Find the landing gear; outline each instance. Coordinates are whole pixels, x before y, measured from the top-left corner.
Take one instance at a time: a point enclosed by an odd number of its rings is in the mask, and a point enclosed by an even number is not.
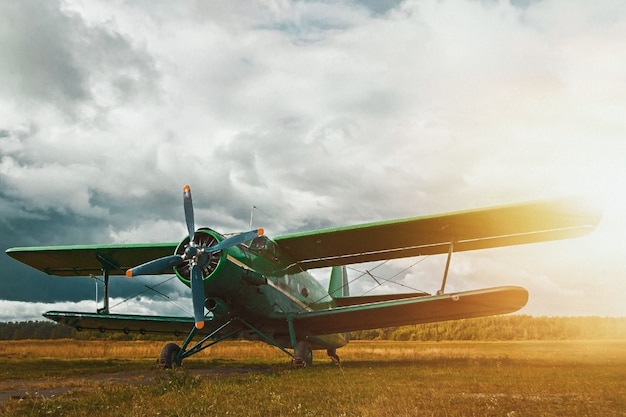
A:
[[[334,364],[339,366],[341,365],[339,356],[337,355],[336,350],[336,349],[332,348],[334,349],[327,349],[327,354],[331,359]]]
[[[305,341],[301,341],[297,343],[294,353],[294,356],[292,360],[294,367],[299,368],[304,368],[312,365],[313,359],[313,355],[311,345]],[[332,348],[333,349],[327,349],[327,354],[331,359],[334,364],[340,366],[341,364],[340,359],[336,352],[336,349]]]
[[[160,357],[158,361],[158,366],[163,369],[170,369],[174,367],[174,366],[179,367],[182,365],[182,360],[179,356],[180,348],[177,344],[173,343],[169,343],[164,346],[161,352]]]
[[[191,343],[197,332],[197,328],[193,326],[181,347],[172,342],[165,345],[157,362],[160,367],[164,369],[168,369],[174,366],[181,366],[183,360],[204,350],[224,340],[233,338],[243,330],[247,329],[253,331],[265,342],[278,348],[291,357],[295,356],[281,345],[270,337],[243,320],[236,317],[231,317],[220,325],[217,325],[198,341]],[[301,347],[302,356],[307,365],[312,364],[312,357],[311,348],[309,344],[305,342],[308,347],[308,353],[306,347]],[[204,332],[210,329],[205,327]],[[230,331],[226,329],[230,327]]]
[[[311,346],[308,342],[304,341],[299,341],[296,345],[294,352],[293,365],[298,368],[304,368],[312,365],[313,359],[313,355]]]
[[[282,343],[280,343],[270,335],[263,332],[238,317],[231,317],[221,324],[212,326],[211,321],[206,321],[209,325],[203,329],[204,335],[198,342],[192,342],[198,331],[197,327],[192,327],[184,342],[180,346],[174,343],[169,343],[164,346],[157,363],[163,370],[181,366],[183,360],[204,350],[224,340],[234,338],[243,331],[253,331],[263,341],[279,349],[292,358],[292,365],[297,368],[303,368],[313,365],[313,351],[311,343],[306,340],[297,341],[296,334],[290,321],[290,330],[291,346],[295,346],[292,351]],[[334,363],[340,365],[339,357],[336,353],[336,349],[330,348],[327,353]]]

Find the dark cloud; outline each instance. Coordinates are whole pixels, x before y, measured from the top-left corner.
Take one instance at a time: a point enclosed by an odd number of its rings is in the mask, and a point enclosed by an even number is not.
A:
[[[75,26],[75,20],[61,13],[59,1],[27,1],[17,3],[3,1],[0,21],[3,28],[0,54],[5,57],[2,72],[5,86],[20,91],[31,99],[44,100],[56,103],[80,101],[89,98],[89,93],[85,75],[76,59],[78,57],[72,52],[73,36],[71,28]]]
[[[34,103],[47,105],[74,117],[83,117],[78,106],[85,104],[95,105],[100,111],[120,102],[124,102],[141,94],[151,94],[155,89],[156,74],[150,57],[119,34],[104,26],[89,27],[79,15],[66,11],[60,1],[25,0],[20,2],[2,2],[0,8],[0,54],[4,57],[0,63],[0,87],[5,94],[9,94],[16,99],[18,105],[31,109]]]
[[[0,250],[4,251],[10,247],[70,245],[83,244],[105,243],[110,240],[107,231],[108,218],[98,220],[82,218],[73,214],[63,215],[56,213],[38,213],[37,219],[27,218],[7,220],[6,217],[0,224]],[[0,299],[42,302],[75,301],[93,299],[95,291],[95,282],[88,278],[72,278],[49,276],[24,265],[3,254],[0,258]],[[111,297],[126,298],[145,291],[144,297],[160,299],[160,295],[147,289],[142,280],[128,280],[118,277],[112,278]],[[180,297],[186,287],[176,279],[160,287],[166,294],[171,294],[174,299]],[[142,279],[155,284],[169,277],[151,278]]]
[[[398,6],[402,3],[402,0],[356,0],[355,3],[364,5],[366,7],[376,14],[384,14],[390,10]]]

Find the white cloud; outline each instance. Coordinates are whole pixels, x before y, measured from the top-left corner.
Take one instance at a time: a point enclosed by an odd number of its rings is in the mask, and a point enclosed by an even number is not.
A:
[[[97,308],[102,308],[102,303],[96,304],[95,300],[85,300],[77,302],[60,302],[52,303],[30,302],[6,300],[0,300],[0,322],[19,321],[40,321],[45,320],[42,314],[49,311],[66,311],[95,313]],[[146,298],[136,299],[126,301],[123,299],[112,298],[110,301],[111,305],[116,307],[111,310],[111,313],[118,314],[125,314],[174,316],[191,317],[190,306],[192,301],[188,300],[177,300],[176,302],[164,301],[159,301]]]
[[[184,235],[180,190],[184,184],[192,184],[198,223],[227,232],[246,228],[252,204],[264,210],[255,214],[255,224],[276,233],[470,208],[566,194],[585,194],[602,204],[606,214],[593,249],[583,239],[524,252],[529,268],[519,275],[508,258],[492,268],[519,285],[534,286],[535,297],[554,293],[529,277],[541,275],[566,247],[571,256],[548,276],[555,288],[570,290],[571,306],[585,298],[588,282],[567,280],[570,275],[602,280],[607,304],[620,303],[614,295],[623,275],[621,239],[625,226],[621,217],[626,201],[620,192],[626,180],[624,132],[626,53],[619,40],[626,36],[626,8],[619,0],[598,2],[545,0],[518,7],[506,2],[469,2],[406,1],[382,14],[348,2],[249,2],[218,5],[189,1],[175,3],[45,2],[44,13],[32,15],[6,3],[1,14],[15,19],[0,30],[0,80],[5,81],[0,100],[0,195],[6,202],[6,223],[19,218],[45,218],[53,211],[102,220],[108,227],[97,234],[108,241],[134,241],[161,236],[167,241]],[[615,308],[599,305],[584,312],[615,315]],[[46,29],[33,38],[26,37],[35,21]],[[480,257],[497,259],[502,252],[480,252]],[[59,53],[37,55],[45,44]],[[474,273],[460,264],[459,275]],[[468,285],[483,283],[462,277]]]

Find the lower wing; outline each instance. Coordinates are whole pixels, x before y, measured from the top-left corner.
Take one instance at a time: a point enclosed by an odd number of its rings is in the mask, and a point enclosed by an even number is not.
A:
[[[458,319],[480,317],[514,312],[526,305],[528,298],[528,293],[524,288],[513,286],[498,287],[462,292],[431,296],[421,296],[390,301],[385,301],[303,313],[295,316],[293,322],[297,333],[304,331],[312,335],[319,335],[425,323]]]
[[[318,311],[304,312],[293,317],[293,323],[297,334],[312,336],[372,329],[487,316],[515,312],[527,304],[528,294],[524,288],[513,286],[498,287],[433,296],[422,296],[348,306]],[[186,334],[193,326],[193,318],[180,317],[148,316],[50,311],[43,315],[47,318],[80,330],[84,329],[130,333],[153,333]],[[209,321],[201,334],[211,333],[221,322],[211,326]],[[275,326],[287,328],[286,320],[283,325]]]
[[[44,317],[57,322],[74,328],[78,330],[98,330],[102,332],[112,332],[139,333],[143,334],[150,333],[158,333],[178,335],[187,334],[194,325],[194,318],[188,317],[148,316],[122,314],[109,314],[78,312],[69,312],[51,311],[44,314]],[[211,326],[206,326],[200,334],[211,332]]]

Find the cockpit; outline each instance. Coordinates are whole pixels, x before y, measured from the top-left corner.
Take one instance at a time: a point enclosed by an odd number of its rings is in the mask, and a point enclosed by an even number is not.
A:
[[[256,238],[252,240],[248,248],[252,252],[261,256],[273,262],[279,262],[278,245],[273,241],[264,235]]]

